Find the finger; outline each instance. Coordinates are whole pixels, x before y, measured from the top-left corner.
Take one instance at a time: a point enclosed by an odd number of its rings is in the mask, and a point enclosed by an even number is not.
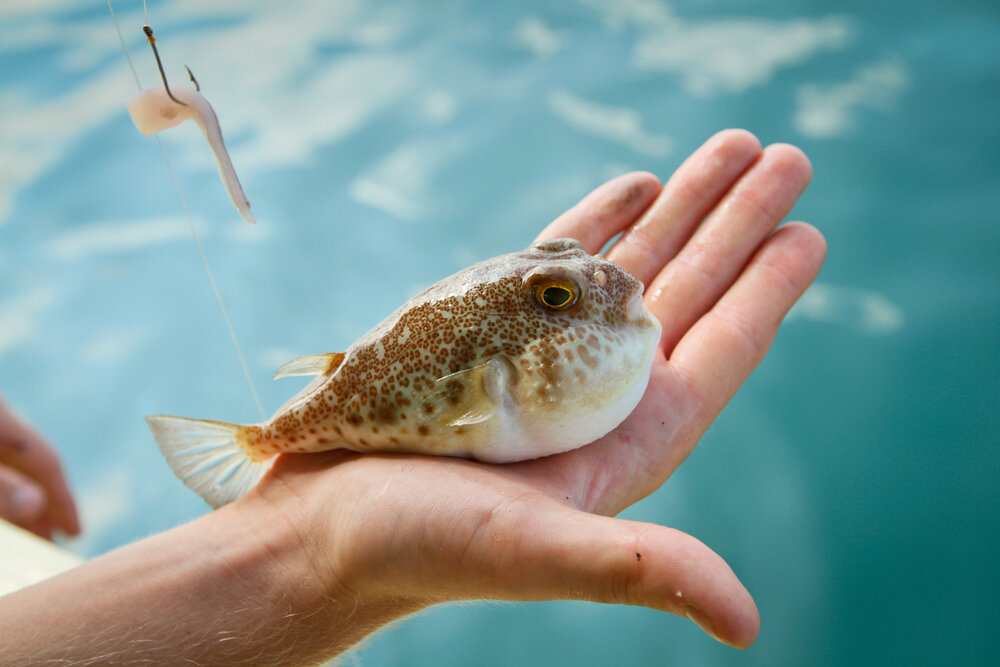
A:
[[[552,496],[525,480],[517,467],[487,465],[443,457],[404,455],[342,455],[330,460],[324,452],[318,467],[314,457],[280,457],[272,471],[242,505],[272,494],[293,494],[307,503],[325,528],[316,531],[318,552],[328,559],[331,577],[347,590],[436,602],[483,598],[517,600],[576,599],[647,606],[694,618],[713,635],[734,646],[747,646],[755,639],[760,622],[754,602],[726,563],[701,542],[680,532],[658,526],[593,515],[563,503],[563,493]],[[358,509],[330,525],[330,492],[334,489]],[[338,461],[333,469],[321,465]]]
[[[631,272],[647,285],[664,265],[677,254],[703,219],[737,180],[761,155],[761,144],[754,135],[744,130],[724,130],[711,138],[682,164],[668,181],[656,201],[637,223],[629,228],[608,252],[608,257]]]
[[[647,306],[663,325],[662,343],[668,355],[681,336],[722,296],[740,273],[751,255],[788,213],[811,179],[811,165],[800,149],[787,145],[772,145],[767,148],[761,157],[730,190],[678,254],[650,284],[647,290]]]
[[[715,417],[762,359],[773,341],[782,319],[815,278],[825,257],[827,245],[821,234],[813,227],[799,222],[782,226],[762,247],[733,286],[678,344],[670,360],[688,379],[695,393],[704,399],[701,413],[696,421],[702,429]]]
[[[598,253],[611,238],[634,222],[656,198],[662,186],[654,175],[643,172],[635,172],[620,176],[605,183],[586,196],[583,200],[563,214],[544,229],[536,240],[567,237],[578,239],[590,254]]]
[[[613,515],[656,490],[685,460],[710,424],[765,354],[785,314],[814,278],[825,256],[825,242],[817,230],[807,225],[792,222],[776,232],[749,264],[746,271],[713,311],[704,317],[678,345],[668,363],[654,364],[646,393],[630,416],[606,437],[590,445],[560,455],[517,464],[536,484],[573,497],[577,506],[594,513]],[[565,478],[587,480],[579,489],[570,484],[551,486],[556,460],[560,467],[583,471]]]
[[[49,522],[69,535],[77,535],[80,531],[78,514],[72,495],[55,451],[34,431],[0,404],[0,465],[5,465],[34,480],[45,491],[49,513]]]
[[[487,596],[523,600],[572,599],[646,606],[690,618],[709,634],[723,643],[742,648],[751,645],[759,632],[759,616],[752,598],[723,559],[694,537],[666,527],[593,515],[553,503],[551,511],[543,511],[535,500],[492,514],[490,522],[477,533],[478,542],[470,546],[469,553],[482,548],[482,571],[495,577],[495,590],[486,589]],[[504,549],[498,559],[497,545]]]
[[[47,501],[44,491],[29,478],[14,470],[0,466],[0,517],[14,524],[30,530],[36,524],[40,522],[47,509]]]

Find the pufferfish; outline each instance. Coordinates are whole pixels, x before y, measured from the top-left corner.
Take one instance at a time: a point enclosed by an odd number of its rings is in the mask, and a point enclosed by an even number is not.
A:
[[[318,376],[264,423],[240,425],[159,415],[146,417],[158,445],[177,476],[215,508],[240,497],[259,481],[277,454],[315,452],[338,448],[361,452],[404,452],[461,457],[492,463],[514,462],[564,452],[586,445],[610,432],[632,412],[645,392],[660,334],[660,323],[643,307],[643,284],[618,265],[587,253],[575,239],[554,239],[537,242],[525,250],[485,260],[436,283],[414,297],[343,352],[312,355],[290,361],[277,370],[275,378],[298,375]]]

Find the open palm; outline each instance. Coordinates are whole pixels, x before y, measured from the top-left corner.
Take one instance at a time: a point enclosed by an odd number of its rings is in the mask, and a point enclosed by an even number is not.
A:
[[[448,600],[486,598],[528,600],[571,598],[644,605],[690,617],[715,638],[741,648],[754,642],[760,619],[752,599],[723,560],[696,539],[666,527],[610,518],[660,486],[689,454],[706,429],[765,354],[783,317],[816,275],[826,253],[822,236],[810,226],[792,222],[775,231],[809,181],[811,169],[803,153],[788,145],[773,145],[762,151],[755,137],[743,131],[725,131],[713,137],[684,163],[664,187],[651,174],[631,173],[604,184],[545,229],[539,238],[574,237],[593,253],[621,234],[605,255],[644,281],[646,305],[663,325],[661,344],[644,398],[630,417],[606,437],[581,449],[537,460],[498,466],[453,459],[410,455],[360,455],[340,450],[316,455],[282,457],[252,495],[282,503],[293,497],[304,525],[300,532],[311,546],[318,575],[333,595],[406,600],[414,608]]]

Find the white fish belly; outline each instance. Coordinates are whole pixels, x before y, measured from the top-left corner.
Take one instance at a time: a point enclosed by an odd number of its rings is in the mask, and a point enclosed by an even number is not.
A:
[[[573,450],[588,444],[608,434],[630,415],[644,395],[650,376],[648,368],[645,373],[636,378],[617,399],[607,404],[601,410],[585,410],[569,418],[561,419],[546,419],[544,415],[527,413],[516,409],[504,410],[494,436],[472,447],[468,455],[477,460],[489,463],[507,463],[538,458]]]

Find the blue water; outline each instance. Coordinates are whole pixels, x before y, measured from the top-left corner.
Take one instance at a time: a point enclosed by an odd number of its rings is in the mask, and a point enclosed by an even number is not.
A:
[[[688,153],[723,126],[747,127],[767,142],[788,141],[803,147],[814,163],[815,181],[792,214],[823,229],[831,251],[818,283],[783,328],[769,356],[671,481],[624,516],[675,526],[699,537],[727,559],[758,601],[764,626],[757,644],[743,653],[715,644],[686,620],[644,609],[572,602],[439,608],[377,636],[354,657],[361,664],[541,665],[560,664],[702,665],[993,664],[998,614],[1000,325],[1000,13],[993,2],[952,2],[918,10],[904,3],[778,2],[759,7],[731,1],[394,2],[305,0],[280,4],[151,2],[150,13],[171,78],[190,65],[216,109],[259,224],[253,229],[237,218],[222,189],[206,146],[193,126],[163,136],[268,413],[298,387],[268,380],[276,365],[299,354],[340,350],[421,287],[476,260],[522,247],[551,219],[608,176],[643,168],[666,178]],[[58,445],[82,507],[87,534],[69,547],[91,556],[199,515],[207,508],[172,476],[146,430],[142,415],[163,412],[253,422],[257,413],[155,141],[135,132],[122,102],[136,90],[104,4],[0,5],[0,391]],[[142,39],[139,3],[115,5],[144,87],[157,79]]]

